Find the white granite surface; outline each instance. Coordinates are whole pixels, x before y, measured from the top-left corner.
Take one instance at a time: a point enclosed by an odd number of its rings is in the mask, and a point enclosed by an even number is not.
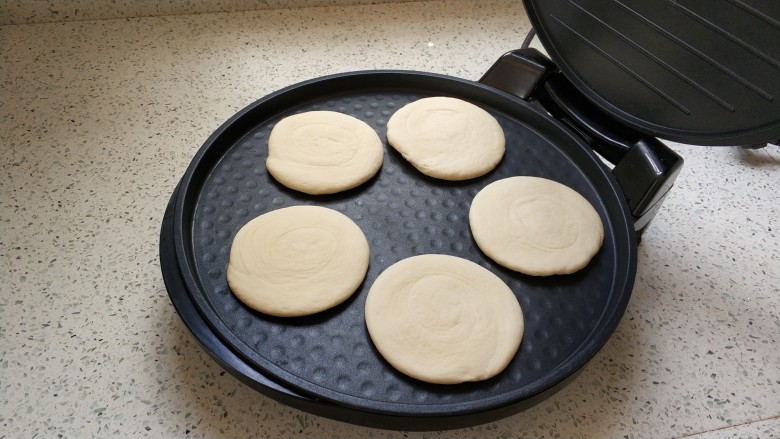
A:
[[[157,246],[161,219],[168,197],[197,149],[213,130],[236,111],[273,90],[309,78],[342,71],[385,68],[430,71],[476,80],[502,52],[519,47],[529,25],[519,1],[449,1],[328,7],[7,26],[0,27],[0,371],[0,438],[63,437],[308,437],[465,438],[470,437],[715,438],[780,437],[780,151],[775,145],[758,151],[672,145],[687,160],[681,176],[641,244],[636,285],[627,312],[615,334],[576,380],[553,397],[526,411],[487,425],[447,432],[405,433],[359,427],[294,410],[263,396],[226,373],[198,347],[172,307],[161,278]]]
[[[416,1],[414,0],[0,0],[0,25],[41,23],[142,17],[223,12],[233,12],[282,8],[370,4],[389,2]]]

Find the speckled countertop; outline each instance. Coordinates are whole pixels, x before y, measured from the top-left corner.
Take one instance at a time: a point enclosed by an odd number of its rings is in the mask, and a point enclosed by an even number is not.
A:
[[[461,1],[304,8],[59,23],[0,26],[0,339],[0,438],[61,437],[456,437],[626,437],[767,438],[780,436],[780,151],[775,145],[761,150],[671,145],[687,160],[683,172],[639,248],[638,277],[627,312],[613,337],[571,385],[529,410],[487,425],[447,432],[405,433],[358,427],[291,409],[259,394],[223,371],[194,341],[171,305],[160,272],[158,253],[159,228],[168,197],[199,146],[228,117],[251,102],[283,86],[325,74],[362,69],[413,69],[477,80],[501,53],[518,47],[530,26],[518,1]]]

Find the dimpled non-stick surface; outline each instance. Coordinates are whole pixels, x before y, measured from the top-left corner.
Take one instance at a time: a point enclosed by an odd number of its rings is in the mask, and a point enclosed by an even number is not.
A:
[[[405,416],[455,415],[500,407],[537,396],[576,372],[595,354],[612,333],[626,308],[635,276],[636,251],[632,224],[618,188],[598,159],[546,115],[519,100],[482,84],[438,75],[407,72],[361,72],[328,77],[293,86],[252,104],[218,129],[197,154],[181,182],[174,220],[178,264],[190,295],[206,321],[234,352],[276,381],[305,394],[359,410]],[[450,254],[472,260],[498,275],[515,292],[524,312],[526,327],[520,350],[504,372],[487,381],[444,386],[424,383],[404,376],[384,361],[372,345],[364,323],[364,303],[371,284],[384,269],[403,258],[426,253]],[[371,256],[367,278],[355,294],[342,305],[312,316],[286,319],[267,316],[245,307],[231,292],[226,281],[226,267],[233,237],[244,224],[267,211],[300,204],[325,206],[344,213],[358,224],[369,240]],[[606,232],[603,248],[585,269],[567,276],[531,277],[504,269],[482,255],[469,234],[468,212],[473,195],[490,182],[515,175],[541,176],[567,184],[587,198],[601,215]],[[377,176],[355,189],[329,196],[310,196],[281,187],[266,171],[267,139],[274,124],[285,116],[309,110],[332,110],[352,115],[372,125],[386,145],[383,165]],[[385,124],[394,111],[413,100],[432,95],[452,95],[477,104],[495,116],[506,134],[507,152],[499,167],[484,177],[462,182],[448,182],[425,177],[386,144]]]

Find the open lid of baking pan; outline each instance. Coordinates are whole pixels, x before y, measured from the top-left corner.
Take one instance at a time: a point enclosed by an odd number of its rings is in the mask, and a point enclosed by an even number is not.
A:
[[[754,0],[524,0],[525,7],[542,44],[565,77],[591,102],[618,121],[650,136],[691,144],[712,145],[750,145],[777,142],[780,137],[780,44],[780,2]]]
[[[322,409],[335,406],[347,409],[358,424],[366,413],[398,420],[391,428],[418,428],[428,420],[432,429],[486,422],[545,397],[573,376],[592,358],[614,331],[627,306],[636,273],[636,235],[626,201],[610,171],[582,141],[544,111],[516,97],[480,83],[429,73],[384,71],[338,74],[294,85],[253,103],[230,119],[211,136],[195,156],[177,189],[171,228],[176,263],[164,260],[163,273],[178,272],[186,292],[206,329],[217,336],[221,347],[210,352],[218,358],[229,355],[305,400],[323,401]],[[446,253],[475,261],[501,277],[513,290],[525,312],[526,332],[519,352],[503,373],[487,381],[444,386],[419,382],[396,371],[377,353],[366,332],[363,309],[368,288],[382,271],[400,259],[423,253]],[[503,127],[508,145],[503,161],[489,175],[462,182],[449,182],[425,177],[387,146],[383,166],[376,177],[357,188],[335,195],[311,196],[289,190],[273,180],[266,171],[267,139],[274,124],[285,116],[309,110],[335,110],[366,121],[385,140],[385,123],[395,110],[418,98],[445,95],[467,100],[489,111]],[[249,220],[271,210],[298,204],[314,204],[336,209],[353,219],[367,236],[372,252],[366,280],[351,298],[333,309],[308,317],[282,319],[259,314],[244,306],[230,291],[224,274],[234,234]],[[531,175],[554,179],[580,192],[597,209],[606,229],[603,247],[586,268],[572,275],[537,278],[503,269],[481,253],[470,236],[467,213],[474,194],[492,181],[515,175]],[[244,382],[257,379],[243,375]]]

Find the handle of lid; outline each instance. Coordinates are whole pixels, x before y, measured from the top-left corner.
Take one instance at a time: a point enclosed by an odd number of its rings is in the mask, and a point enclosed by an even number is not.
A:
[[[681,157],[657,139],[638,133],[610,117],[587,100],[558,70],[552,61],[535,49],[525,48],[505,53],[483,76],[479,81],[531,102],[539,102],[546,111],[573,131],[595,151],[614,165],[612,172],[622,189],[627,200],[639,238],[657,212],[680,171],[683,161]]]

